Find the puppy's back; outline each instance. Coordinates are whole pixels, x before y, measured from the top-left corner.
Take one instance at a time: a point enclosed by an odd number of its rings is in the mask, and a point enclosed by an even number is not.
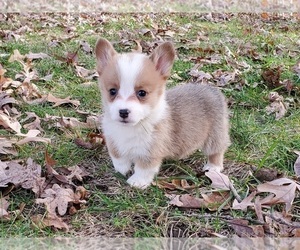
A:
[[[166,95],[167,101],[170,107],[171,120],[173,131],[173,143],[180,143],[181,147],[175,147],[174,150],[177,151],[175,155],[180,158],[185,156],[197,149],[204,149],[208,143],[210,148],[215,147],[216,151],[221,147],[226,148],[229,144],[228,129],[228,113],[225,99],[222,93],[216,88],[207,85],[191,84],[185,84],[167,91]],[[221,141],[225,141],[225,145],[221,145]]]

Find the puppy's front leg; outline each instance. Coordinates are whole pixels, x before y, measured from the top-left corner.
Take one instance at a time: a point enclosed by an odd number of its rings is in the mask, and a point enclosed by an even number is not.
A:
[[[161,163],[161,161],[155,161],[149,162],[145,164],[145,162],[137,161],[134,168],[134,173],[127,181],[129,185],[142,189],[144,189],[148,187],[151,183],[159,171]]]
[[[123,157],[119,158],[116,158],[112,156],[111,157],[115,170],[125,176],[128,172],[130,169],[132,165],[132,162],[129,160]]]
[[[219,172],[221,172],[223,169],[223,164],[224,152],[219,152],[214,154],[208,155],[208,162],[203,168],[204,172],[205,171],[212,169],[210,170],[215,170]]]

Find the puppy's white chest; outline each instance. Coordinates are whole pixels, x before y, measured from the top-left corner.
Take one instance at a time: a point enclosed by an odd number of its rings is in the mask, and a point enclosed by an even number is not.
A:
[[[113,144],[115,145],[119,153],[124,157],[129,158],[134,161],[134,159],[150,155],[149,154],[149,150],[151,149],[152,139],[152,129],[147,128],[140,126],[129,127],[119,124],[115,124],[103,123],[104,134],[113,140]]]

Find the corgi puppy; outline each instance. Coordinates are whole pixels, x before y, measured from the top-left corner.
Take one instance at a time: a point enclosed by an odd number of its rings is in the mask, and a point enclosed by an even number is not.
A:
[[[208,158],[208,162],[204,167],[205,171],[211,168],[221,171],[223,167],[223,155],[230,143],[227,105],[224,97],[218,89],[209,86],[189,83],[166,91],[166,81],[170,74],[175,56],[175,51],[171,42],[165,42],[156,48],[150,56],[139,53],[129,53],[119,54],[107,40],[100,38],[97,43],[95,50],[103,108],[103,113],[102,127],[110,157],[116,171],[126,175],[134,165],[134,174],[126,181],[132,186],[143,189],[149,186],[159,171],[164,158],[175,158],[179,159],[187,156],[200,148]]]

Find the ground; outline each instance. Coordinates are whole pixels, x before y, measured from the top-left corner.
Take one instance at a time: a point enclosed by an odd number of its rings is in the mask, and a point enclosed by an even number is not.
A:
[[[90,133],[101,134],[101,128],[72,125],[53,125],[46,116],[72,117],[84,122],[87,117],[101,115],[101,99],[97,84],[93,48],[98,37],[104,37],[111,41],[119,52],[142,48],[144,53],[149,53],[163,40],[172,41],[176,47],[177,57],[167,88],[190,81],[196,84],[210,84],[219,88],[226,96],[230,111],[231,135],[232,144],[226,153],[224,174],[229,177],[240,197],[245,199],[258,185],[283,177],[297,182],[295,163],[300,146],[300,120],[299,97],[300,93],[299,34],[300,27],[297,15],[245,14],[183,14],[147,13],[113,14],[109,13],[87,14],[48,13],[44,14],[0,14],[0,68],[1,72],[0,89],[9,93],[19,103],[9,103],[9,108],[16,107],[19,113],[16,117],[22,126],[22,132],[26,133],[25,112],[34,112],[41,120],[41,137],[51,139],[51,143],[31,142],[15,146],[16,154],[4,153],[0,155],[2,162],[30,158],[42,166],[42,175],[47,174],[45,152],[55,161],[53,168],[77,166],[89,173],[83,180],[76,180],[75,185],[84,187],[90,194],[72,216],[69,211],[60,218],[68,225],[68,231],[36,225],[31,217],[40,213],[44,217],[48,215],[43,204],[36,204],[35,193],[16,186],[0,187],[0,198],[9,196],[9,219],[0,221],[0,233],[1,237],[24,236],[30,237],[43,236],[62,236],[151,237],[214,237],[238,235],[244,219],[248,224],[245,236],[261,236],[257,226],[267,224],[271,227],[261,233],[265,236],[294,236],[299,233],[292,230],[299,228],[299,196],[296,190],[288,219],[269,215],[269,211],[283,211],[285,202],[271,204],[273,209],[264,208],[261,221],[254,209],[240,210],[233,209],[233,202],[236,197],[231,190],[222,202],[218,201],[215,210],[204,207],[192,208],[188,205],[170,204],[169,194],[188,195],[199,198],[203,193],[212,191],[211,180],[200,170],[206,161],[200,151],[185,159],[178,161],[165,161],[156,183],[144,191],[128,187],[125,178],[114,172],[104,144],[97,147],[83,145]],[[67,97],[80,103],[55,101],[31,102],[42,96],[35,96],[29,84],[34,84],[43,95],[50,93],[62,99]],[[38,54],[37,58],[9,60],[16,50],[30,58],[29,53],[45,53],[48,57]],[[19,138],[14,130],[1,126],[0,138]],[[21,83],[19,87],[5,87],[8,78]],[[2,113],[4,105],[0,103]]]

